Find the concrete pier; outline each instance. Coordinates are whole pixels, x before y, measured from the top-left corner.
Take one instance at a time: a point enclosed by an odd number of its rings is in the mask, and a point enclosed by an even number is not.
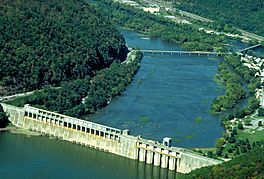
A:
[[[169,160],[169,170],[175,170],[176,168],[176,163],[177,157],[176,159],[176,152],[171,152],[169,153],[171,156],[175,156],[175,157],[170,157]]]
[[[39,132],[44,135],[48,135],[59,139],[68,141],[82,145],[118,155],[156,166],[183,173],[187,173],[197,168],[222,163],[220,161],[202,156],[189,151],[186,149],[167,146],[158,142],[144,139],[139,136],[130,136],[127,130],[123,131],[119,129],[79,119],[37,108],[26,105],[24,108],[20,108],[2,103],[1,103],[10,120],[15,126]]]
[[[146,149],[146,144],[140,144],[141,149],[140,147],[139,152],[139,161],[144,162],[145,162],[146,158],[146,152],[145,147]]]
[[[161,160],[161,168],[168,168],[168,155],[162,155]],[[163,154],[167,154],[170,152],[167,150],[163,150],[162,152]]]
[[[154,158],[154,166],[160,166],[161,161],[161,157],[160,152],[161,154],[161,148],[155,148],[154,151],[155,149]]]
[[[154,148],[153,146],[148,146],[147,149],[148,149],[147,152],[147,156],[146,163],[149,164],[153,164],[153,160],[154,152],[153,154]]]

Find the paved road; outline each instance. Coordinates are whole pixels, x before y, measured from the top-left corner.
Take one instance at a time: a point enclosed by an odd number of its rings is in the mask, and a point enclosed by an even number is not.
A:
[[[19,93],[14,95],[6,96],[0,96],[0,102],[13,99],[16,98],[26,96],[33,94],[36,90],[32,91],[23,93]],[[62,87],[51,87],[54,89],[59,89]]]
[[[15,98],[20,97],[26,96],[31,94],[35,92],[34,91],[30,91],[32,92],[21,93],[13,95],[0,97],[0,102],[6,100],[10,100]]]

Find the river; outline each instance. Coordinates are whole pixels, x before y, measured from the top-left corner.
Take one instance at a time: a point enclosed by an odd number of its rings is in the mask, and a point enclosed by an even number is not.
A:
[[[163,137],[168,136],[173,138],[173,144],[177,146],[188,147],[214,147],[215,139],[219,137],[223,129],[218,118],[209,113],[210,104],[215,97],[224,93],[223,89],[217,86],[213,79],[216,72],[219,60],[214,58],[191,56],[145,56],[142,61],[140,70],[136,75],[133,81],[123,93],[120,97],[113,99],[109,105],[95,114],[88,117],[90,120],[116,127],[123,129],[129,129],[133,135],[141,135],[144,137],[161,141]],[[2,178],[111,178],[115,179],[122,178],[175,178],[176,173],[170,171],[114,155],[67,142],[50,139],[47,137],[28,137],[24,135],[20,135],[8,133],[1,133],[0,138],[0,152],[1,156],[0,171]],[[179,46],[164,43],[157,39],[148,39],[148,37],[142,37],[135,33],[127,30],[122,30],[123,33],[129,46],[136,46],[143,49],[181,50]]]
[[[94,115],[89,116],[89,120],[115,127],[123,129],[129,129],[133,135],[141,135],[146,138],[161,141],[163,137],[172,137],[174,146],[189,147],[212,147],[215,143],[215,139],[219,138],[223,129],[218,118],[209,113],[211,103],[214,98],[224,93],[223,89],[219,88],[214,81],[214,76],[217,70],[219,60],[215,58],[192,56],[145,56],[142,61],[140,69],[136,76],[123,95],[111,101],[110,105],[99,111]],[[149,39],[146,37],[142,37],[135,33],[127,30],[122,30],[123,33],[129,46],[135,46],[141,49],[183,50],[178,46],[164,43],[157,39]]]

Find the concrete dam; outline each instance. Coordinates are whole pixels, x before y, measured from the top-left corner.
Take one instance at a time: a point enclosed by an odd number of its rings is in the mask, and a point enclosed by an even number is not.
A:
[[[133,136],[129,134],[128,130],[122,130],[95,123],[75,118],[26,105],[22,108],[13,106],[7,104],[1,103],[10,120],[15,126],[38,132],[44,135],[48,135],[59,139],[68,141],[107,152],[156,166],[182,173],[187,173],[195,169],[206,166],[219,164],[221,161],[203,156],[183,148],[172,147],[168,144],[162,144],[156,141],[148,140],[144,139],[139,136]]]

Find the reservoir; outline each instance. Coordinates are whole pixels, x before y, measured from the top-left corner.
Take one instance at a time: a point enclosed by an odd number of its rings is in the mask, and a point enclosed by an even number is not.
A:
[[[109,105],[95,114],[87,117],[89,120],[122,129],[129,129],[133,135],[142,135],[142,137],[161,141],[163,137],[171,137],[173,140],[173,145],[189,148],[194,147],[212,147],[223,130],[219,119],[209,113],[210,105],[212,101],[215,97],[224,93],[224,90],[214,82],[214,76],[217,70],[219,60],[214,58],[191,56],[145,56],[142,61],[140,69],[132,82],[123,93],[123,95],[113,99]],[[115,179],[122,178],[176,178],[176,173],[170,171],[114,155],[67,142],[58,140],[54,140],[47,137],[28,137],[24,135],[20,135],[8,133],[1,133],[0,138],[0,152],[2,157],[0,164],[0,173],[3,178],[111,178]],[[128,45],[145,49],[182,50],[179,46],[164,43],[157,39],[150,39],[146,36],[142,37],[136,33],[126,30],[122,30]]]

